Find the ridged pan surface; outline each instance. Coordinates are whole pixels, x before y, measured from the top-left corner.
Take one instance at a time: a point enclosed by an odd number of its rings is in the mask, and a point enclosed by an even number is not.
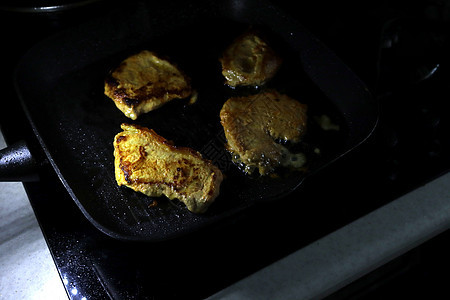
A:
[[[98,229],[112,237],[125,240],[159,241],[181,236],[236,214],[259,201],[272,201],[288,195],[300,185],[304,179],[346,153],[363,141],[373,131],[377,118],[377,106],[364,84],[331,52],[297,22],[272,5],[258,1],[221,1],[206,2],[186,5],[175,10],[142,3],[111,13],[56,35],[34,47],[23,59],[16,72],[16,87],[26,112],[44,150],[63,183],[82,212]],[[218,166],[225,175],[218,198],[205,214],[192,214],[181,204],[164,198],[156,199],[148,197],[116,184],[114,174],[113,139],[124,122],[141,125],[153,129],[159,134],[177,145],[190,147],[200,152]],[[266,88],[276,89],[308,105],[308,132],[299,149],[307,153],[307,172],[280,171],[277,176],[248,176],[239,170],[224,147],[225,139],[219,116],[222,105],[229,97],[259,92]],[[171,59],[192,79],[192,86],[198,93],[198,100],[190,105],[187,100],[175,100],[156,110],[141,116],[135,121],[126,118],[104,94],[104,80],[110,70],[127,57],[144,49],[157,52]],[[219,58],[225,48],[238,36],[251,27],[263,33],[284,62],[276,77],[265,87],[257,89],[231,89],[225,85],[221,72]],[[340,130],[322,130],[315,120],[322,115],[328,115]]]

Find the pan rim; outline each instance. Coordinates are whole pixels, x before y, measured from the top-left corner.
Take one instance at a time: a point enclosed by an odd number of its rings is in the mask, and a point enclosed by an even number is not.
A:
[[[38,127],[34,121],[32,115],[29,110],[21,87],[20,80],[21,73],[27,64],[27,60],[30,60],[38,51],[39,47],[45,46],[49,41],[56,40],[65,32],[69,32],[73,29],[70,28],[62,32],[56,34],[42,41],[32,48],[28,52],[22,59],[15,71],[14,76],[14,84],[23,108],[28,119],[32,125],[33,131],[46,155],[48,159],[64,186],[83,214],[94,226],[107,235],[113,238],[123,240],[150,241],[158,241],[176,238],[187,233],[185,232],[174,232],[172,235],[163,237],[149,237],[135,236],[119,233],[111,230],[106,226],[97,222],[97,221],[86,209],[77,196],[64,176],[57,163],[53,157],[51,151],[41,135]],[[362,144],[368,139],[375,129],[378,121],[378,110],[375,114],[376,118],[371,121],[370,127],[365,136],[329,161],[327,165],[333,162],[346,155],[355,148]],[[198,226],[200,227],[195,229],[195,231],[215,221],[214,220]],[[313,174],[309,174],[300,181],[295,188],[298,188],[307,177]],[[326,165],[323,165],[322,167],[314,171],[314,173],[323,169]],[[360,82],[364,87],[365,85],[361,80]],[[341,64],[345,67],[348,68],[344,63]],[[302,26],[301,30],[306,30]],[[367,88],[367,93],[371,93]],[[317,38],[316,42],[320,42]],[[376,107],[378,107],[378,103],[376,103]],[[308,34],[312,35],[311,33],[307,32]]]

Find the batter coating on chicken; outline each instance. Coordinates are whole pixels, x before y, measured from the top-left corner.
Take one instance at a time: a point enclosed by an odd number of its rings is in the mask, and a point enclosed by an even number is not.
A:
[[[290,153],[286,147],[275,141],[292,142],[299,142],[306,130],[307,114],[306,116],[307,107],[296,100],[273,90],[245,97],[234,97],[227,100],[220,111],[220,117],[227,141],[227,149],[234,155],[234,160],[245,165],[245,171],[250,174],[256,167],[261,175],[266,175],[281,165],[299,167],[300,160],[304,161],[304,155]]]
[[[218,195],[223,176],[220,170],[208,160],[204,159],[199,152],[187,147],[177,147],[150,129],[136,125],[122,124],[121,127],[124,131],[116,135],[114,139],[115,173],[116,181],[119,186],[123,185],[149,196],[166,196],[171,200],[176,198],[183,202],[189,210],[195,213],[204,213]]]
[[[282,60],[263,39],[253,32],[249,32],[239,37],[224,51],[223,55],[220,59],[222,66],[222,73],[226,80],[227,84],[234,87],[239,86],[258,86],[264,84],[276,74],[281,64]]]
[[[109,74],[105,81],[105,95],[111,98],[119,109],[128,117],[134,120],[141,114],[146,113],[159,107],[173,99],[180,98],[186,98],[191,95],[192,91],[189,78],[184,74],[174,65],[149,51],[146,50],[129,57],[122,62],[118,67]]]

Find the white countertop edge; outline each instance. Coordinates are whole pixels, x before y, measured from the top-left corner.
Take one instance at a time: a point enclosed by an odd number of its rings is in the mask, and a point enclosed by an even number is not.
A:
[[[324,237],[215,294],[207,299],[320,299],[327,296],[389,261],[450,228],[450,172],[401,197]]]
[[[0,182],[0,299],[34,299],[67,300],[68,296],[41,230],[23,186],[21,182]],[[0,129],[0,149],[7,147]]]

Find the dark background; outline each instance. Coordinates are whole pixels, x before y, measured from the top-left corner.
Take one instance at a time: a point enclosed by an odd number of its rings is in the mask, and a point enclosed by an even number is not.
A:
[[[449,166],[448,115],[444,109],[450,95],[449,86],[450,75],[449,60],[450,1],[301,1],[275,1],[318,37],[358,74],[380,100],[382,113],[379,126],[373,137],[357,151],[319,176],[318,182],[328,181],[334,195],[339,195],[347,205],[340,205],[338,201],[326,204],[331,207],[320,216],[321,220],[298,220],[299,213],[293,210],[275,224],[266,223],[276,208],[265,205],[256,208],[234,221],[180,240],[154,245],[117,242],[101,234],[86,221],[70,198],[49,166],[44,163],[40,172],[41,182],[24,184],[62,278],[68,279],[67,289],[77,286],[86,296],[124,298],[133,296],[154,299],[187,297],[192,299],[205,297],[363,215],[447,171]],[[12,74],[17,61],[35,43],[53,33],[130,2],[100,1],[89,5],[60,12],[34,14],[1,9],[0,14],[0,25],[2,29],[2,54],[0,126],[9,144],[25,138],[36,145],[31,129],[22,112],[13,88]],[[442,234],[332,295],[330,299],[392,299],[402,297],[438,298],[450,294],[447,288],[449,263],[449,233]],[[208,272],[217,277],[203,291],[189,289],[188,282],[184,283],[174,279],[174,269],[178,276],[192,276],[197,272],[205,272],[199,278],[209,278]],[[309,199],[327,199],[331,195],[312,182],[307,184],[297,195]],[[202,245],[216,252],[204,256],[207,266],[187,262],[185,257],[195,253]],[[387,155],[367,162],[367,156],[387,149]],[[308,205],[307,209],[318,211],[321,205],[320,201]],[[292,236],[299,233],[295,228],[302,228],[302,238],[293,240]],[[367,203],[360,203],[361,196],[365,196]],[[27,1],[23,6],[41,1]],[[350,169],[343,176],[343,168]],[[51,5],[58,1],[46,1]]]

